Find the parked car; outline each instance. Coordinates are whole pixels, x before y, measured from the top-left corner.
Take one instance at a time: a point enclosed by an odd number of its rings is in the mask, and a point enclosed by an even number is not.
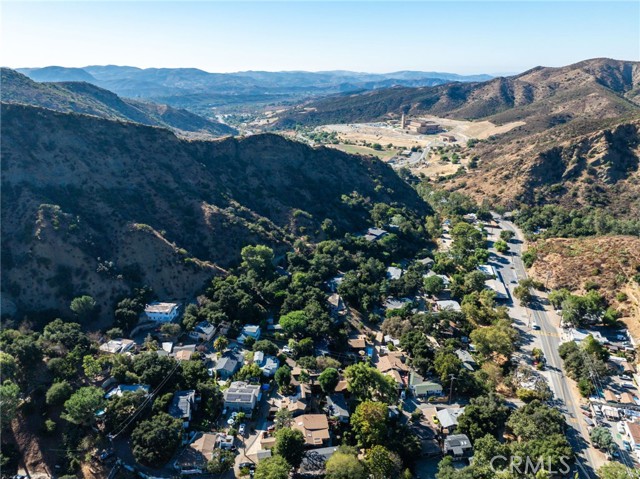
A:
[[[241,424],[239,427],[238,432],[239,435],[244,436],[245,432],[246,432],[246,428],[245,424]]]
[[[112,449],[108,449],[108,450],[102,450],[99,456],[100,461],[104,462],[105,461],[110,458],[114,455],[114,451]]]
[[[582,409],[584,411],[590,411],[590,409],[589,405],[582,404],[581,406],[580,404],[580,409]]]
[[[617,425],[617,429],[620,434],[624,434],[626,433],[624,425],[622,422],[618,422]]]
[[[256,466],[254,463],[250,462],[244,462],[239,464],[239,469],[249,469],[250,471],[255,470]]]

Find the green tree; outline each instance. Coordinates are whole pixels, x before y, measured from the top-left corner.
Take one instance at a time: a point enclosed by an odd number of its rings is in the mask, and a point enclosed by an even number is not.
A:
[[[505,253],[510,250],[509,249],[508,243],[502,240],[497,240],[494,244],[495,249],[500,253]]]
[[[0,387],[0,398],[1,424],[2,428],[7,427],[15,419],[20,402],[20,389],[18,385],[10,380],[5,380]]]
[[[82,295],[84,296],[77,297],[72,300],[70,306],[71,311],[75,313],[79,318],[80,320],[84,321],[90,318],[92,314],[96,311],[97,303],[92,297],[87,295]]]
[[[102,389],[90,386],[81,388],[71,395],[71,396],[64,404],[64,411],[63,418],[72,423],[80,425],[86,425],[92,423],[95,419],[95,415],[97,411],[105,407],[106,403]]]
[[[71,385],[66,381],[61,381],[59,382],[54,382],[48,390],[46,394],[46,401],[47,405],[54,406],[62,405],[65,401],[69,399],[73,392]]]
[[[324,393],[327,394],[333,393],[338,383],[340,378],[339,374],[337,370],[333,368],[326,368],[318,377],[318,381]]]
[[[231,451],[219,448],[214,449],[212,457],[209,461],[207,465],[207,472],[214,474],[223,474],[232,468],[234,464],[235,458],[235,453]]]
[[[2,351],[0,351],[0,371],[3,380],[9,379],[13,379],[18,369],[17,362],[13,356]]]
[[[506,242],[508,242],[515,237],[515,233],[513,231],[509,230],[502,230],[500,233],[500,239]]]
[[[242,266],[245,269],[255,272],[261,278],[265,278],[274,271],[274,264],[273,266],[274,255],[273,250],[267,246],[261,245],[257,245],[255,246],[246,246],[241,250]]]
[[[160,328],[160,332],[164,335],[171,337],[178,337],[181,333],[181,327],[179,324],[175,323],[164,323]]]
[[[275,415],[274,422],[275,429],[278,430],[285,428],[290,428],[293,422],[293,416],[291,411],[286,408],[282,408],[277,411]]]
[[[131,435],[132,452],[137,461],[142,464],[157,467],[166,463],[172,456],[180,444],[182,432],[182,420],[176,419],[165,413],[159,413],[151,418],[140,422]]]
[[[292,311],[280,317],[279,322],[280,325],[287,334],[292,335],[297,335],[302,333],[306,329],[309,319],[305,311],[300,310],[296,311]]]
[[[509,418],[507,425],[520,440],[526,441],[545,438],[554,434],[562,434],[565,423],[564,418],[558,410],[551,408],[537,400],[535,400],[514,411]]]
[[[261,461],[258,465],[255,471],[254,479],[288,479],[291,466],[283,456],[274,456]]]
[[[387,434],[387,424],[388,412],[387,405],[380,402],[366,401],[359,404],[351,417],[351,425],[360,443],[365,447],[370,447],[377,444],[381,444],[385,442]]]
[[[83,369],[85,374],[88,378],[95,379],[101,374],[103,369],[103,365],[101,361],[95,358],[91,355],[86,355],[83,359]]]
[[[442,383],[446,383],[450,381],[450,375],[457,375],[462,366],[462,361],[457,356],[457,355],[445,349],[441,349],[436,354],[434,362],[434,368]]]
[[[458,418],[458,431],[467,435],[473,441],[482,437],[487,434],[491,434],[497,437],[499,432],[505,423],[508,415],[508,409],[500,396],[492,393],[486,396],[479,396],[470,400],[470,404],[465,407],[465,412]]]
[[[508,320],[497,320],[493,326],[484,327],[475,329],[470,333],[470,337],[479,354],[485,357],[489,357],[496,352],[509,358],[515,350],[515,341],[517,338],[517,333]]]
[[[597,472],[599,479],[640,479],[640,471],[628,467],[618,462],[606,462]]]
[[[227,338],[224,336],[220,336],[215,339],[214,343],[214,347],[216,351],[220,352],[225,351],[228,346],[229,342]]]
[[[341,447],[327,460],[325,468],[326,470],[326,479],[367,479],[368,477],[367,471],[365,467],[358,459],[356,455],[356,451],[345,447]]]
[[[614,443],[612,435],[608,428],[601,427],[596,427],[591,430],[590,436],[592,443],[597,447],[604,450],[608,450]]]
[[[291,383],[291,369],[286,365],[281,365],[276,371],[274,378],[280,389],[284,390],[288,389]]]
[[[252,378],[261,378],[262,372],[258,364],[252,362],[244,365],[236,374],[236,379],[239,380],[244,381],[248,380]]]
[[[261,351],[266,354],[273,355],[278,355],[279,349],[277,345],[271,341],[266,339],[264,339],[256,342],[252,347],[253,351]]]
[[[403,465],[399,456],[393,452],[380,445],[376,445],[366,453],[366,464],[371,475],[372,479],[385,479],[399,477]]]
[[[275,436],[276,440],[274,447],[274,452],[285,459],[290,466],[296,468],[301,464],[304,455],[305,445],[305,439],[301,431],[287,428],[283,428],[278,430]]]
[[[349,390],[357,400],[362,401],[377,398],[386,403],[390,403],[397,399],[397,391],[395,381],[390,377],[381,373],[376,369],[363,362],[359,362],[346,368],[345,372],[345,376],[348,382],[347,386]]]
[[[444,281],[441,277],[436,275],[428,276],[423,280],[423,287],[426,293],[432,296],[435,296],[442,292],[445,288]]]

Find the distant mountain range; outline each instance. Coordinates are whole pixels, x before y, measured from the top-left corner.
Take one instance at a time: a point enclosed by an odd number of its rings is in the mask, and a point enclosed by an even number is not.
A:
[[[11,69],[1,68],[2,96],[2,102],[37,106],[68,113],[73,112],[93,115],[108,119],[134,122],[146,125],[164,127],[185,134],[203,134],[217,136],[236,134],[236,130],[220,122],[208,120],[188,111],[158,104],[122,98],[112,92],[86,82],[87,75],[77,71],[69,72],[67,81],[56,83],[39,83]]]
[[[108,65],[104,66],[89,66],[82,68],[69,68],[53,66],[41,68],[22,68],[17,70],[39,82],[85,81],[109,90],[125,97],[147,99],[189,109],[197,113],[210,116],[212,107],[257,105],[278,102],[296,102],[304,99],[343,92],[370,90],[395,86],[432,86],[450,82],[484,81],[493,77],[486,75],[461,75],[437,72],[403,71],[381,74],[335,71],[316,72],[294,71],[277,72],[251,71],[232,73],[209,73],[202,70],[189,68],[156,68],[142,69],[133,67]]]
[[[607,59],[591,59],[569,66],[557,68],[538,67],[514,76],[495,78],[484,82],[449,83],[433,87],[408,88],[404,87],[390,88],[354,94],[342,94],[305,103],[286,112],[281,118],[279,126],[288,127],[298,124],[312,125],[353,122],[368,122],[399,115],[403,112],[410,115],[431,115],[459,119],[485,119],[501,124],[517,120],[526,120],[528,129],[537,131],[574,120],[616,118],[637,113],[640,109],[640,63]]]

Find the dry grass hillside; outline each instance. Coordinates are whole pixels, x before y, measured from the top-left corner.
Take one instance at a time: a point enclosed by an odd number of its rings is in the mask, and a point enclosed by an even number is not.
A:
[[[314,149],[275,135],[257,135],[246,138],[214,141],[189,141],[180,139],[167,130],[18,105],[2,105],[2,297],[16,302],[20,310],[66,309],[71,299],[80,294],[92,294],[102,306],[103,315],[109,315],[114,299],[136,285],[149,284],[161,297],[184,298],[194,294],[212,274],[237,262],[242,246],[259,243],[270,244],[281,254],[299,237],[323,238],[321,223],[328,218],[339,232],[356,231],[369,223],[369,208],[374,202],[399,203],[426,215],[429,209],[419,196],[386,165],[374,159],[352,156],[332,149]]]
[[[543,282],[551,289],[566,288],[574,292],[585,293],[585,285],[597,286],[599,291],[617,308],[624,314],[623,319],[634,333],[635,338],[640,339],[640,286],[632,277],[640,272],[640,238],[629,236],[601,236],[573,239],[556,238],[545,240],[540,240],[529,246],[537,251],[537,258],[530,272],[534,277]]]
[[[493,203],[512,207],[521,202],[528,204],[552,203],[572,207],[590,206],[607,208],[611,212],[619,216],[637,216],[640,209],[640,120],[616,124],[585,135],[574,136],[569,127],[554,131],[533,135],[525,140],[514,138],[483,142],[470,149],[470,155],[479,158],[478,168],[458,176],[447,184],[447,188],[460,189],[478,199],[488,198]]]

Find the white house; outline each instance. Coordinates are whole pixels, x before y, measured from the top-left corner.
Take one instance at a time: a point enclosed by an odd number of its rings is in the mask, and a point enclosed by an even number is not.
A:
[[[100,351],[107,353],[114,354],[122,354],[127,352],[135,346],[135,342],[130,339],[117,338],[119,339],[113,339],[99,346]]]
[[[171,322],[178,316],[179,312],[180,304],[176,303],[162,302],[153,302],[146,305],[144,310],[147,317],[151,320],[157,322]]]
[[[261,331],[259,325],[247,325],[243,327],[243,328],[237,340],[239,343],[243,344],[248,337],[251,337],[257,341],[261,335]]]
[[[276,357],[269,355],[265,355],[263,351],[258,351],[254,353],[253,362],[257,364],[260,368],[263,374],[268,377],[271,377],[275,375],[275,373],[279,366],[279,361]]]

